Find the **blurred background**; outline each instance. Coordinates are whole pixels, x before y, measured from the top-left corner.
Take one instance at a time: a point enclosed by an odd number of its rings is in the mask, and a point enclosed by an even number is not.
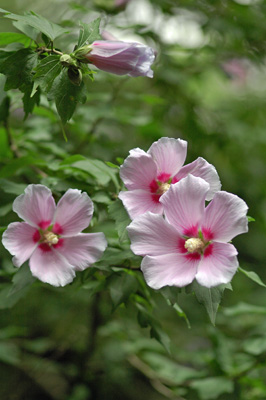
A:
[[[70,34],[57,40],[56,47],[71,53],[78,38],[78,21],[89,22],[98,16],[102,17],[101,29],[110,32],[120,40],[141,42],[157,50],[153,79],[121,77],[102,72],[95,74],[95,81],[89,83],[88,102],[78,107],[66,130],[68,142],[64,141],[56,113],[44,97],[32,116],[23,122],[20,93],[12,92],[10,121],[15,145],[22,156],[38,157],[45,160],[48,174],[41,182],[61,192],[76,178],[75,186],[87,191],[85,176],[66,169],[58,173],[57,163],[75,154],[117,163],[117,157],[126,158],[129,150],[136,147],[146,150],[163,135],[188,140],[187,164],[200,156],[215,165],[221,179],[223,190],[236,194],[245,200],[249,207],[249,213],[256,221],[250,223],[248,234],[237,237],[233,242],[239,252],[239,263],[242,268],[254,271],[266,282],[265,254],[266,242],[266,26],[265,21],[266,1],[262,0],[98,0],[91,1],[45,0],[0,0],[0,7],[19,14],[32,10],[55,22],[70,28]],[[212,326],[204,309],[193,297],[180,292],[178,301],[190,320],[191,329],[173,308],[168,307],[160,293],[150,291],[156,316],[171,339],[169,355],[162,345],[149,337],[149,330],[139,326],[136,310],[128,300],[117,308],[111,305],[108,283],[101,292],[87,282],[57,289],[36,282],[14,306],[12,295],[8,303],[4,294],[7,277],[15,271],[8,253],[1,247],[2,263],[0,305],[0,400],[62,400],[145,400],[181,399],[194,400],[266,400],[266,290],[238,271],[232,282],[233,291],[227,290],[217,316],[216,327]],[[8,172],[0,169],[0,177],[21,184],[25,176],[30,182],[39,183],[39,177],[18,166]],[[111,200],[98,197],[99,220],[97,227],[110,236],[113,224],[102,210]],[[0,155],[3,161],[13,158],[4,126],[0,126]],[[121,278],[115,282],[119,290],[132,291],[135,283]],[[3,205],[0,211],[15,198],[14,193],[7,192],[1,187]],[[0,32],[16,31],[11,21],[1,18]],[[1,226],[17,219],[11,211],[5,216]],[[92,282],[102,282],[96,271]]]

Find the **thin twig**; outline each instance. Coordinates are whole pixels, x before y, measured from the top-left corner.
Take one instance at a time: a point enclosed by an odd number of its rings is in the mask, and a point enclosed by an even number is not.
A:
[[[52,53],[60,55],[63,55],[63,53],[59,51],[52,48],[53,49],[51,49],[44,47],[40,47],[36,49],[38,50],[37,51],[39,54],[46,53],[44,52],[48,53]]]

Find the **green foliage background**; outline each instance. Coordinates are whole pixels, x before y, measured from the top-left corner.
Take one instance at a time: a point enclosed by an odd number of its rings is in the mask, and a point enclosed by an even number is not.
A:
[[[77,1],[0,1],[0,7],[18,14],[32,10],[71,31],[55,40],[56,47],[71,52],[77,40],[79,20],[87,23],[100,16],[103,28],[113,33],[120,39],[142,41],[158,51],[153,79],[120,77],[98,71],[93,82],[87,81],[87,102],[79,105],[65,129],[68,141],[64,140],[60,121],[54,105],[43,96],[31,115],[25,121],[22,106],[22,94],[17,91],[8,92],[8,99],[0,90],[0,104],[4,99],[11,104],[8,124],[0,123],[1,191],[0,227],[18,219],[11,209],[13,200],[30,183],[41,183],[50,187],[58,198],[70,187],[86,190],[95,202],[96,213],[90,231],[105,231],[110,247],[101,261],[93,268],[79,274],[72,285],[59,289],[34,281],[25,265],[17,272],[7,251],[1,245],[0,294],[0,400],[34,399],[95,400],[175,399],[200,400],[266,400],[266,325],[265,286],[256,284],[257,277],[238,272],[232,282],[233,291],[226,290],[217,315],[216,326],[212,326],[205,310],[196,300],[194,295],[167,289],[155,293],[146,287],[139,272],[134,270],[140,260],[130,252],[124,231],[127,220],[115,200],[121,184],[116,169],[108,167],[105,162],[118,164],[134,146],[147,150],[152,142],[163,136],[184,138],[189,143],[187,163],[201,155],[216,166],[225,190],[237,194],[249,204],[249,214],[257,221],[250,223],[249,233],[233,240],[239,252],[239,264],[244,270],[256,272],[266,283],[265,255],[266,207],[266,113],[265,20],[266,2],[262,0],[214,1],[133,0],[123,7],[115,7],[113,0]],[[16,31],[10,20],[1,18],[0,31],[5,32]],[[117,222],[120,240],[115,230],[117,215],[122,219]],[[191,322],[190,330],[186,318]]]

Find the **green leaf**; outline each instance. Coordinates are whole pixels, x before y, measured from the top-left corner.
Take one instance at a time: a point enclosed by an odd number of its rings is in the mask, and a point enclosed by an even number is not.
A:
[[[20,354],[19,347],[13,343],[5,341],[0,341],[0,361],[4,363],[17,366],[20,362]]]
[[[36,42],[38,36],[40,32],[40,30],[38,29],[36,29],[26,23],[22,21],[14,21],[13,24],[16,28],[22,32],[28,37],[34,41]]]
[[[1,190],[2,190],[6,193],[8,193],[18,195],[22,194],[27,186],[26,184],[16,183],[6,179],[0,178],[0,184]]]
[[[27,118],[29,113],[32,113],[35,106],[40,104],[40,94],[41,94],[39,89],[38,87],[33,96],[32,95],[33,84],[30,86],[25,87],[25,90],[23,90],[24,94],[22,101],[23,101],[24,111],[25,115],[24,120]]]
[[[32,276],[32,274],[28,265],[25,264],[21,267],[20,267],[14,276],[12,280],[13,285],[12,286],[9,292],[8,296],[11,296],[18,292],[20,292],[34,283],[36,279]]]
[[[6,83],[6,78],[4,75],[0,74],[0,123],[1,121],[5,122],[7,119],[9,115],[10,100],[5,91],[4,92],[5,81]]]
[[[35,69],[36,73],[33,78],[34,82],[33,95],[39,85],[44,92],[49,92],[56,77],[60,74],[62,67],[60,61],[60,56],[56,55],[50,55],[40,61]]]
[[[11,203],[4,205],[0,207],[0,216],[4,216],[9,213],[12,209],[12,203]]]
[[[246,339],[243,343],[243,348],[246,352],[256,356],[266,352],[266,336],[261,336],[263,337],[255,337]]]
[[[87,159],[75,162],[71,165],[74,167],[82,170],[93,176],[100,185],[105,186],[112,180],[117,188],[119,187],[118,180],[117,181],[116,171],[115,171],[109,167],[103,162],[99,160],[93,159],[88,159],[87,157]]]
[[[226,288],[231,289],[231,284],[223,285],[225,284],[214,287],[210,288],[204,287],[198,284],[197,281],[193,281],[193,283],[186,288],[188,293],[194,292],[196,297],[200,304],[204,305],[208,314],[212,324],[215,325],[215,321],[218,308],[221,301],[223,293]]]
[[[223,311],[224,315],[229,316],[234,316],[246,314],[258,314],[265,315],[266,313],[266,307],[257,306],[249,304],[242,302],[241,302],[236,305],[232,307],[225,308]]]
[[[81,28],[80,30],[78,42],[77,47],[77,49],[89,43],[89,44],[96,40],[102,39],[101,38],[99,31],[100,23],[101,20],[102,19],[98,18],[88,24],[81,22],[80,23]]]
[[[63,34],[68,32],[69,31],[64,28],[60,27],[60,26],[49,21],[43,17],[31,11],[31,12],[23,16],[10,13],[6,14],[4,18],[12,19],[16,21],[18,21],[30,26],[43,33],[51,40],[54,41],[54,39]]]
[[[130,271],[122,271],[124,272],[114,274],[109,278],[109,282],[110,294],[112,301],[114,310],[121,304],[126,302],[131,294],[131,293],[135,293],[138,287],[138,281],[136,280],[134,272]]]
[[[254,282],[261,286],[266,287],[266,284],[264,284],[260,277],[254,272],[252,271],[247,271],[240,267],[238,267],[239,272],[240,271],[250,279]]]
[[[53,85],[49,94],[49,99],[55,99],[56,107],[61,119],[64,125],[72,116],[75,110],[76,106],[78,102],[82,103],[86,103],[86,91],[85,86],[82,81],[80,86],[75,85],[69,80],[66,69],[61,71],[60,75],[55,78]]]
[[[0,47],[3,47],[11,43],[18,42],[24,44],[25,47],[29,46],[31,41],[28,37],[23,34],[19,33],[11,32],[0,32]]]
[[[191,326],[189,320],[186,314],[177,303],[178,295],[178,291],[179,289],[175,287],[171,287],[167,286],[160,289],[160,292],[165,299],[168,305],[172,307],[175,310],[179,317],[184,318],[187,324],[187,326],[190,330]]]
[[[26,49],[21,49],[12,54],[8,58],[1,62],[0,59],[0,73],[5,74],[7,78],[4,89],[7,90],[13,89],[20,88],[24,85],[31,85],[32,81],[32,69],[36,66],[38,57],[36,53],[32,51],[32,50],[28,48]]]
[[[10,161],[4,166],[0,169],[0,178],[4,178],[12,176],[19,170],[24,167],[40,165],[41,166],[46,165],[46,164],[43,160],[35,158],[31,156],[24,156],[26,157],[22,157]]]
[[[119,238],[120,242],[126,241],[128,237],[126,228],[130,223],[131,221],[120,199],[117,199],[116,201],[111,204],[108,208],[108,211],[111,218],[115,220],[115,226],[118,233]]]
[[[210,400],[215,399],[221,395],[221,394],[228,393],[232,393],[234,390],[234,385],[233,381],[228,378],[222,377],[212,377],[208,378],[203,378],[199,380],[195,380],[191,382],[190,387],[196,390],[198,393],[201,400]]]

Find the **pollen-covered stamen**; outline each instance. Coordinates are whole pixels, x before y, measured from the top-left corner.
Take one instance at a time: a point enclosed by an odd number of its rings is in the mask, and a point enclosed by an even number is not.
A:
[[[205,244],[202,239],[198,238],[189,238],[191,239],[187,239],[184,245],[184,246],[190,254],[191,253],[198,252],[202,251],[205,246]]]
[[[165,193],[169,189],[171,185],[168,183],[161,183],[156,193],[157,194],[161,195]]]
[[[58,235],[54,234],[56,233],[50,232],[44,232],[43,237],[43,238],[42,242],[48,244],[49,246],[56,245],[59,241]]]

